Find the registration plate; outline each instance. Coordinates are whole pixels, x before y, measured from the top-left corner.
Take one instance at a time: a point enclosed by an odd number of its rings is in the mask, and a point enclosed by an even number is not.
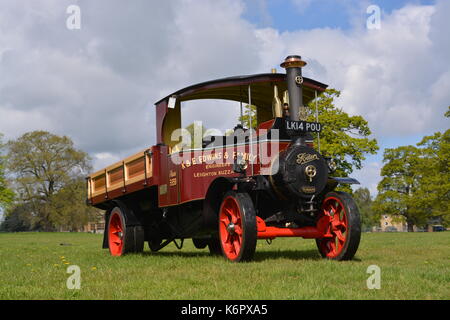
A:
[[[322,126],[321,124],[317,122],[297,121],[290,120],[286,120],[285,123],[285,127],[288,132],[321,132]]]

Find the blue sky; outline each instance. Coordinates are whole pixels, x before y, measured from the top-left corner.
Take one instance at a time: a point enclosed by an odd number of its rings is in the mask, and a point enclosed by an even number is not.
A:
[[[344,30],[352,29],[355,23],[359,23],[364,24],[367,17],[366,9],[368,5],[377,5],[381,8],[382,14],[389,14],[394,10],[399,9],[409,4],[422,5],[434,4],[435,0],[375,0],[371,1],[351,0],[271,0],[264,1],[256,0],[246,0],[245,2],[247,9],[244,13],[244,18],[259,27],[272,27],[282,32],[287,31],[295,31],[300,29],[307,30],[317,28],[338,28]]]

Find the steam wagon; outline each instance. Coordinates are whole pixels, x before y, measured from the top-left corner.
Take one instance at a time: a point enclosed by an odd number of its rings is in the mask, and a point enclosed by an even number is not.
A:
[[[359,183],[355,179],[332,176],[337,167],[333,159],[325,157],[315,148],[313,135],[320,136],[321,126],[319,120],[307,121],[307,116],[315,113],[304,105],[318,97],[326,88],[325,84],[302,76],[302,68],[307,64],[297,55],[287,57],[281,65],[286,71],[225,78],[193,85],[175,92],[156,102],[156,144],[132,156],[90,175],[87,179],[87,203],[105,211],[105,229],[103,245],[114,256],[143,251],[146,241],[151,251],[158,251],[172,242],[181,250],[185,239],[191,239],[198,250],[208,247],[210,254],[220,254],[230,261],[238,262],[252,260],[258,239],[271,240],[278,237],[298,237],[316,240],[318,251],[325,258],[337,260],[353,259],[360,241],[360,217],[357,206],[349,194],[334,191],[337,185]],[[234,101],[242,107],[243,103],[256,109],[256,115],[249,114],[253,128],[246,128],[244,123],[237,123],[233,130],[225,135],[200,136],[201,143],[194,144],[186,143],[183,134],[176,134],[181,127],[181,103],[200,99],[210,99]],[[217,117],[227,117],[227,110],[217,108]]]

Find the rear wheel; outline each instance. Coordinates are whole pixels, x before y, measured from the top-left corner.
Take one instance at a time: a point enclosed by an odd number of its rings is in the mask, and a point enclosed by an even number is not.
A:
[[[317,246],[322,257],[335,260],[351,260],[354,256],[358,248],[360,242],[361,228],[359,211],[355,202],[349,194],[342,192],[331,192],[326,195],[322,205],[322,211],[319,218],[324,215],[331,217],[327,232],[331,236],[326,238],[316,239]]]
[[[256,215],[252,200],[247,193],[239,193],[234,191],[230,191],[224,196],[219,213],[219,241],[223,254],[228,260],[236,262],[251,260],[255,252],[257,239]]]
[[[135,252],[142,252],[144,243],[144,231],[142,226],[126,226],[126,219],[123,211],[120,207],[116,207],[111,211],[108,223],[108,245],[111,256],[121,256],[128,253]]]

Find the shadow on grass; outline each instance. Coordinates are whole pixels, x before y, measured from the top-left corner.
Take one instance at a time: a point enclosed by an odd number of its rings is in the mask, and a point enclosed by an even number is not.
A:
[[[285,259],[294,260],[322,260],[322,258],[317,250],[274,250],[272,251],[257,251],[254,257],[254,261],[261,262],[267,260]]]
[[[312,260],[316,261],[325,260],[322,258],[317,250],[283,250],[261,251],[257,250],[253,258],[252,262],[263,262],[269,260],[285,259],[292,260]],[[140,254],[143,256],[150,257],[148,256],[169,257],[175,257],[196,258],[209,257],[224,258],[220,255],[212,255],[206,251],[184,251],[162,251],[154,252],[146,251]],[[352,261],[361,262],[359,258],[355,257]]]
[[[193,257],[205,257],[212,256],[208,253],[210,252],[202,251],[197,252],[191,251],[185,251],[179,250],[181,251],[161,251],[155,252],[147,251],[140,253],[140,255],[145,256],[150,256],[171,257],[184,257],[188,258]]]
[[[277,251],[279,250],[273,251],[256,251],[254,256],[251,262],[261,262],[269,260],[285,259],[294,260],[322,260],[320,254],[315,250],[307,250],[299,251],[285,250]],[[163,251],[153,252],[148,251],[141,253],[142,256],[147,257],[155,256],[160,257],[200,258],[207,257],[215,257],[219,259],[224,259],[222,255],[212,255],[208,252],[204,251],[195,252],[191,251],[181,251],[175,252],[177,251],[171,251],[167,252]]]
[[[311,249],[309,250],[284,250],[264,251],[256,252],[253,260],[259,262],[270,260],[282,259],[297,260],[303,260],[316,261],[327,260],[321,256],[318,250]],[[362,262],[358,257],[354,257],[351,261],[356,262]]]

